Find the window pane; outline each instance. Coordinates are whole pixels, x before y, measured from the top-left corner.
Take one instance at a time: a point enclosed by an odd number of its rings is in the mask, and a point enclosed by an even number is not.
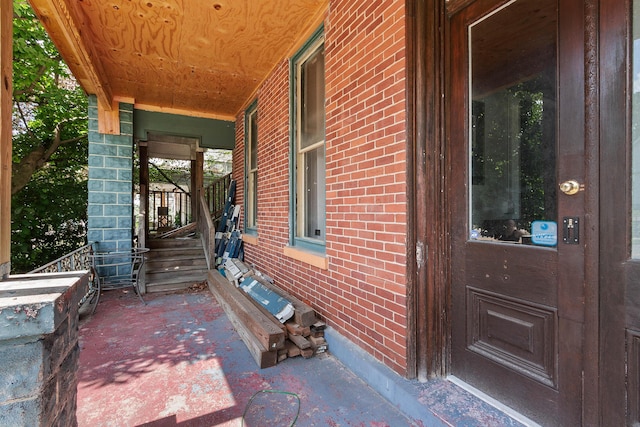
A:
[[[292,124],[295,128],[292,149],[295,153],[293,167],[295,168],[294,175],[292,207],[294,222],[293,244],[314,250],[320,250],[325,240],[325,219],[326,215],[325,200],[325,87],[324,47],[322,35],[318,34],[303,50],[294,57],[293,68],[295,75],[294,103],[296,114],[292,119]]]
[[[304,224],[304,233],[302,237],[324,240],[325,220],[325,154],[324,145],[323,147],[308,151],[303,154],[304,162],[304,185],[303,189],[304,205],[304,218],[299,218]]]
[[[246,224],[247,228],[255,228],[257,224],[257,146],[258,142],[257,117],[257,111],[254,109],[248,114],[246,150],[247,150],[247,178],[246,201]]]
[[[325,135],[325,104],[324,67],[324,48],[322,47],[306,60],[301,67],[301,74],[300,79],[301,83],[300,104],[300,148],[303,149],[319,142],[324,141]]]
[[[549,233],[557,228],[556,183],[556,74],[555,27],[532,26],[527,37],[532,41],[515,50],[504,48],[504,40],[515,39],[507,33],[513,26],[507,25],[508,15],[502,10],[473,26],[470,32],[471,66],[471,105],[469,147],[471,201],[470,238],[540,244],[554,246],[558,235],[539,238],[545,233],[538,231],[531,237],[533,224],[536,220],[534,229],[541,227]],[[526,3],[522,1],[510,4],[509,8],[516,8]]]
[[[247,227],[251,228],[255,228],[257,223],[256,218],[257,220],[257,171],[254,171],[249,174],[247,185],[247,207],[246,211],[247,217]]]

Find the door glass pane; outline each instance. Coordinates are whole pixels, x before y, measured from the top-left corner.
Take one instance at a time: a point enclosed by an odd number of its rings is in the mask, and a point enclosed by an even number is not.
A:
[[[640,2],[634,0],[633,5],[633,41],[632,54],[633,60],[632,119],[632,257],[637,259],[640,258]]]
[[[555,2],[551,1],[534,2],[520,0],[511,3],[470,27],[470,97],[469,140],[470,235],[472,239],[555,246],[557,240],[556,203],[556,19],[531,19],[541,11],[548,16],[557,16]]]

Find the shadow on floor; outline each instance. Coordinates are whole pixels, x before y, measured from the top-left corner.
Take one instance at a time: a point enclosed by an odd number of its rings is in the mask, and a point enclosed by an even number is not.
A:
[[[175,294],[153,294],[145,296],[147,304],[143,305],[135,295],[124,291],[111,291],[104,294],[94,315],[82,321],[80,327],[80,356],[77,417],[79,426],[274,426],[288,426],[294,421],[296,426],[425,426],[423,422],[410,419],[355,375],[330,354],[322,354],[309,359],[299,357],[288,359],[272,368],[259,369],[222,310],[208,290],[199,289]],[[277,393],[262,393],[270,389]]]

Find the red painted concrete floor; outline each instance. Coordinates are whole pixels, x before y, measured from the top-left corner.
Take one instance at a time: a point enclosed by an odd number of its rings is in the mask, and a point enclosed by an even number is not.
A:
[[[111,291],[104,294],[94,315],[80,323],[80,356],[77,417],[79,426],[141,426],[152,427],[185,426],[354,426],[358,427],[421,426],[420,422],[411,421],[328,353],[308,359],[298,357],[288,359],[274,367],[259,369],[213,296],[204,288],[173,294],[153,294],[145,296],[146,306],[131,292]]]

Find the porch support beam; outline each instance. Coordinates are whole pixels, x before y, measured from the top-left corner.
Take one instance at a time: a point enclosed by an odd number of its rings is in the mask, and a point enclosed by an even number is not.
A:
[[[12,61],[12,46],[13,40],[12,36],[13,0],[0,0],[0,281],[10,273],[11,221],[11,185],[12,163]]]
[[[99,109],[105,117],[107,112],[111,112],[117,116],[118,111],[117,104],[113,102],[113,94],[99,57],[95,48],[89,41],[88,37],[83,38],[82,34],[90,31],[82,15],[77,9],[78,2],[74,0],[29,0],[32,6],[52,40],[56,41],[56,46],[76,78],[87,93],[96,95]],[[119,132],[119,126],[114,129]]]
[[[204,156],[202,150],[198,149],[196,152],[195,159],[191,161],[191,208],[194,223],[199,221],[199,208],[198,210],[200,196],[202,192],[204,181],[203,171],[204,167]]]
[[[138,153],[140,166],[139,171],[140,193],[140,205],[139,209],[140,215],[139,219],[142,223],[139,227],[140,232],[138,236],[140,246],[145,247],[148,240],[149,232],[149,174],[148,151],[148,141],[138,141]]]
[[[116,135],[120,135],[119,102],[116,100],[112,101],[110,108],[108,110],[98,99],[98,131],[103,134]]]

